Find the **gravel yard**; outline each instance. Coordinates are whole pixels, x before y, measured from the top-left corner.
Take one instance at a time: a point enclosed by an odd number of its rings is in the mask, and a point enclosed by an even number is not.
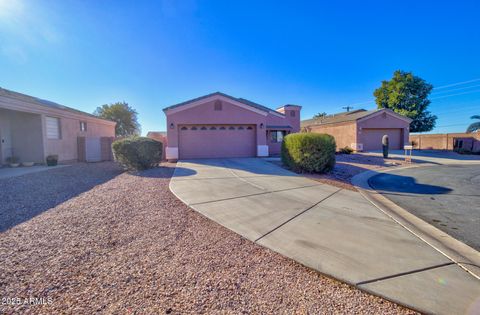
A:
[[[393,167],[407,164],[403,159],[393,158],[384,159],[383,157],[364,155],[366,154],[336,154],[336,164],[334,169],[331,173],[325,174],[301,174],[304,176],[320,182],[341,188],[352,190],[355,190],[354,186],[350,183],[353,176],[365,171],[388,167]],[[278,165],[283,167],[282,162],[272,162]]]
[[[28,298],[44,299],[45,305],[0,305],[0,313],[24,312],[50,314],[57,313],[83,314],[102,313],[128,314],[233,313],[314,313],[413,314],[410,310],[373,296],[321,275],[290,260],[246,240],[188,208],[171,194],[168,186],[174,165],[170,165],[136,174],[122,173],[113,163],[79,164],[64,168],[0,181],[0,189],[2,219],[12,217],[4,212],[20,210],[21,220],[10,219],[7,229],[0,234],[0,294],[2,302]]]

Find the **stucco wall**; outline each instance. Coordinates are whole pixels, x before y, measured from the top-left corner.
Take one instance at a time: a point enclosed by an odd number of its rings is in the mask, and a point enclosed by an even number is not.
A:
[[[409,142],[415,141],[414,149],[419,149],[450,150],[454,150],[454,143],[455,139],[471,138],[477,140],[473,142],[473,149],[475,152],[480,151],[480,133],[452,133],[448,134],[411,134],[409,138]]]
[[[60,118],[61,131],[61,139],[46,139],[45,154],[47,155],[54,154],[58,155],[60,161],[64,161],[77,160],[78,153],[77,137],[81,136],[92,137],[115,137],[115,127],[111,125],[99,123],[86,117],[81,119],[58,116],[50,116]],[[87,124],[87,131],[85,132],[80,131],[80,121],[85,121]],[[44,133],[46,133],[45,128],[45,121],[44,124]],[[43,115],[44,120],[46,115]]]
[[[352,148],[357,141],[357,130],[355,122],[344,122],[346,123],[332,124],[328,124],[324,125],[314,126],[307,127],[307,131],[317,133],[323,133],[331,135],[335,138],[337,149],[343,148],[348,146]]]

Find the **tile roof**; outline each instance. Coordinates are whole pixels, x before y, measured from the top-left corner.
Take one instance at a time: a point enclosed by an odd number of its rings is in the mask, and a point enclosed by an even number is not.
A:
[[[244,104],[255,108],[266,112],[275,112],[276,114],[283,115],[285,115],[265,106],[259,104],[243,98],[237,98],[221,92],[216,92],[201,96],[193,99],[164,108],[163,111],[167,111],[167,110],[175,108],[200,100],[216,95],[222,96],[230,99]]]
[[[0,87],[0,96],[2,96],[18,100],[37,105],[49,108],[57,109],[66,111],[77,114],[93,117],[99,119],[105,120],[111,122],[110,120],[104,119],[89,113],[85,112],[69,107],[50,101],[31,96],[17,92],[5,89]]]
[[[316,125],[339,123],[351,121],[355,121],[362,118],[372,114],[382,109],[370,110],[360,109],[357,110],[330,115],[320,118],[314,118],[306,120],[301,121],[301,127]]]

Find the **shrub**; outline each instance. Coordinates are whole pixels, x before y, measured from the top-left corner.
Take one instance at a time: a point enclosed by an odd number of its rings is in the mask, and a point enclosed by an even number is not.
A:
[[[340,149],[339,152],[342,154],[349,154],[353,153],[354,150],[351,148],[347,146],[345,147]]]
[[[284,139],[281,152],[282,162],[292,170],[298,172],[309,172],[324,173],[332,170],[335,164],[335,156],[336,146],[334,138],[330,135],[326,134],[306,133],[297,133],[287,135]]]
[[[15,164],[19,163],[20,159],[18,157],[14,156],[11,156],[6,158],[6,162],[10,164]]]
[[[162,143],[149,138],[135,136],[114,141],[112,144],[115,160],[130,170],[142,170],[154,167],[162,160]]]

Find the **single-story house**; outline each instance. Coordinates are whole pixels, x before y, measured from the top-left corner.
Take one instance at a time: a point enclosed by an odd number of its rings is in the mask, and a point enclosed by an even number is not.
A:
[[[300,114],[301,106],[295,105],[285,105],[275,110],[242,98],[236,98],[220,92],[217,92],[165,108],[164,112],[167,120],[167,137],[166,158],[170,160],[196,158],[250,157],[261,157],[279,154],[283,137],[287,134],[300,131]]]
[[[102,155],[104,151],[110,156],[111,149],[100,147],[101,138],[107,137],[112,139],[115,135],[115,122],[98,118],[94,115],[38,98],[0,88],[0,165],[4,163],[7,158],[13,155],[19,158],[21,162],[29,162],[44,163],[47,155],[58,155],[59,161],[85,160],[85,154],[96,154]],[[82,147],[80,141],[87,147]]]
[[[301,126],[302,130],[306,132],[324,133],[332,135],[336,141],[337,149],[349,147],[356,151],[365,151],[378,150],[382,149],[382,138],[385,134],[389,136],[389,147],[392,149],[402,149],[405,144],[408,144],[409,138],[409,126],[412,120],[387,109],[368,110],[360,109],[356,110],[302,121]]]

